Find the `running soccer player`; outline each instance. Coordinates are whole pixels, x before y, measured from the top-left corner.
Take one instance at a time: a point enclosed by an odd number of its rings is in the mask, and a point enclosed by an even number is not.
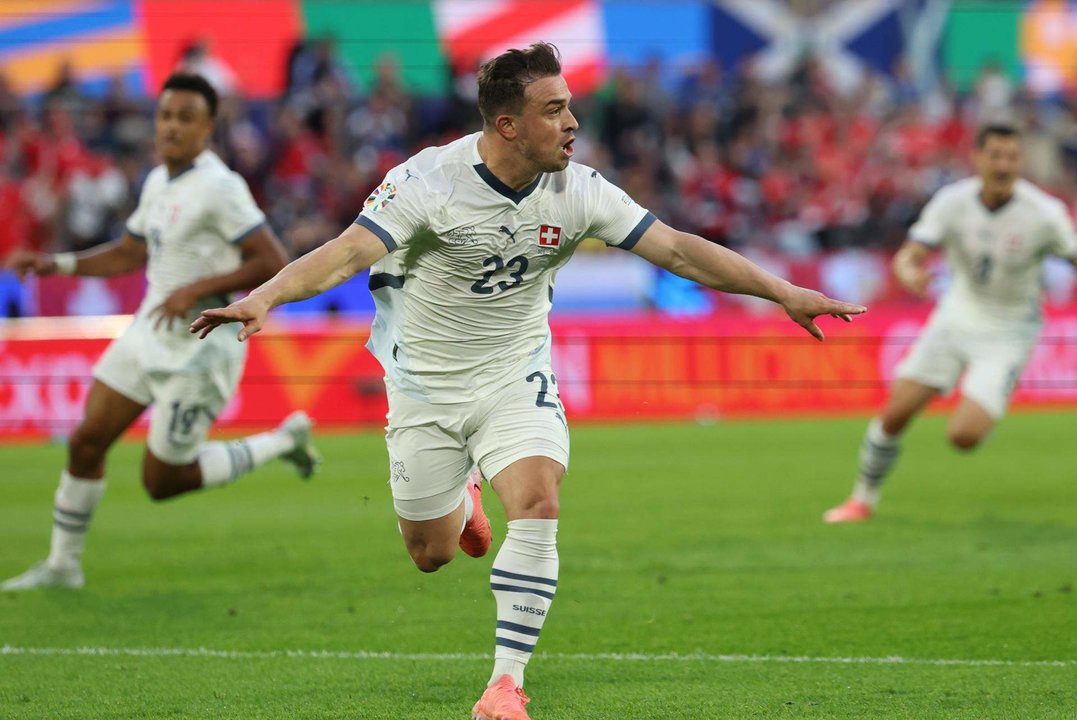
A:
[[[495,662],[489,683],[473,710],[474,719],[527,720],[524,673],[558,586],[557,534],[559,485],[569,463],[569,432],[551,364],[550,312],[555,274],[584,238],[594,237],[715,289],[765,297],[782,305],[791,318],[820,340],[823,335],[812,319],[822,314],[849,318],[863,309],[784,282],[721,246],[667,226],[591,168],[570,164],[577,125],[555,47],[541,42],[525,50],[510,50],[481,66],[478,81],[483,130],[445,146],[423,150],[393,170],[367,200],[356,222],[333,240],[292,264],[245,299],[224,309],[204,311],[191,330],[206,335],[222,322],[241,321],[240,341],[259,331],[270,308],[324,291],[368,267],[377,309],[368,346],[385,368],[389,406],[387,437],[391,489],[405,545],[418,569],[431,573],[452,560],[459,544],[472,557],[486,554],[492,539],[471,463],[490,481],[508,516],[507,535],[493,562],[490,580],[496,603]]]
[[[250,288],[270,277],[285,264],[285,255],[243,180],[207,148],[213,129],[218,95],[201,76],[177,74],[165,81],[155,116],[156,147],[163,162],[148,175],[137,206],[120,240],[77,254],[16,253],[9,263],[22,278],[26,273],[113,276],[147,266],[148,289],[130,327],[108,347],[96,366],[82,421],[68,441],[68,462],[56,491],[50,554],[46,560],[0,586],[6,592],[52,586],[80,588],[85,584],[81,560],[90,519],[105,489],[105,459],[110,447],[149,405],[153,406],[141,477],[151,498],[161,500],[191,491],[230,483],[269,459],[280,457],[293,464],[302,477],[310,477],[319,461],[310,440],[311,421],[302,411],[290,415],[276,430],[231,442],[205,442],[211,424],[234,393],[243,369],[247,349],[229,337],[201,344],[186,331],[191,319],[202,309],[223,303],[233,291]]]
[[[978,133],[974,161],[978,175],[941,188],[927,204],[892,263],[896,277],[915,296],[926,297],[932,277],[927,264],[933,251],[944,247],[953,278],[916,343],[899,366],[883,413],[869,423],[859,454],[859,474],[850,499],[823,514],[827,523],[855,522],[872,518],[883,482],[898,458],[902,434],[912,419],[935,397],[949,392],[963,375],[961,398],[950,419],[947,434],[951,445],[964,452],[977,448],[1004,415],[1014,389],[1042,330],[1043,264],[1048,254],[1064,257],[1077,266],[1077,234],[1064,204],[1022,179],[1019,132],[1006,124],[985,125]]]

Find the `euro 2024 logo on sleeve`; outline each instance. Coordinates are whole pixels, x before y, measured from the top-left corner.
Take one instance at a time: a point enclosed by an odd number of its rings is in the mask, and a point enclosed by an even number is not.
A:
[[[397,191],[394,183],[388,181],[383,183],[371,193],[364,203],[364,209],[368,209],[372,212],[377,212],[385,207],[396,197]]]

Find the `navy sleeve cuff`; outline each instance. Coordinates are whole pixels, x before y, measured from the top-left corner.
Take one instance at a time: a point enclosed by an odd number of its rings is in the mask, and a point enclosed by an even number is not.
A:
[[[253,233],[266,225],[266,221],[261,221],[238,235],[229,242],[232,244],[237,244],[243,241]]]
[[[655,215],[648,211],[635,227],[617,247],[624,250],[630,250],[634,247],[645,232],[657,219]]]
[[[395,251],[398,246],[396,242],[390,233],[366,216],[359,215],[355,222],[369,230],[377,236],[383,243],[389,252]]]

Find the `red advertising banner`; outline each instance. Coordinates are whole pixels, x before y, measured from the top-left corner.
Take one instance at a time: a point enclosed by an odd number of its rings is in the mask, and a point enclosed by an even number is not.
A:
[[[826,318],[820,323],[829,338],[820,344],[780,315],[733,312],[705,319],[680,320],[658,315],[554,319],[554,366],[561,395],[571,419],[620,421],[873,412],[882,404],[895,367],[917,335],[927,315],[927,308],[874,309],[850,325]],[[323,428],[382,425],[386,409],[381,368],[364,347],[369,330],[366,324],[344,323],[285,324],[282,319],[252,340],[245,374],[236,396],[219,419],[220,427],[253,428],[272,426],[293,409],[306,408]],[[129,321],[125,316],[87,319],[72,318],[20,320],[0,325],[0,436],[64,435],[78,422],[96,358]],[[1050,311],[1043,336],[1015,392],[1016,407],[1077,406],[1077,306]]]
[[[848,325],[834,319],[820,319],[819,324],[828,337],[820,344],[784,317],[771,313],[760,316],[741,311],[708,318],[680,321],[662,316],[554,322],[555,369],[562,398],[571,417],[608,420],[828,414],[873,412],[882,405],[896,366],[918,335],[929,313],[930,307],[875,308]],[[1050,312],[1041,339],[1017,388],[1015,406],[1077,405],[1077,306]]]

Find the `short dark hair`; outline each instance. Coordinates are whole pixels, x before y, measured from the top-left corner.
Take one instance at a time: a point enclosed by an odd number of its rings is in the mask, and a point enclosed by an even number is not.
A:
[[[167,90],[178,90],[195,92],[203,96],[207,104],[210,117],[215,119],[218,105],[218,94],[211,84],[202,76],[194,73],[174,73],[168,77],[162,87],[162,93]]]
[[[533,44],[525,50],[511,49],[484,63],[478,71],[478,106],[485,123],[492,124],[498,115],[505,112],[516,114],[522,110],[526,87],[537,79],[561,74],[560,54],[556,46],[543,42]]]
[[[978,131],[975,139],[977,149],[983,149],[986,145],[988,138],[995,136],[1007,138],[1016,138],[1020,136],[1020,132],[1016,126],[1006,123],[997,122],[983,125]]]

